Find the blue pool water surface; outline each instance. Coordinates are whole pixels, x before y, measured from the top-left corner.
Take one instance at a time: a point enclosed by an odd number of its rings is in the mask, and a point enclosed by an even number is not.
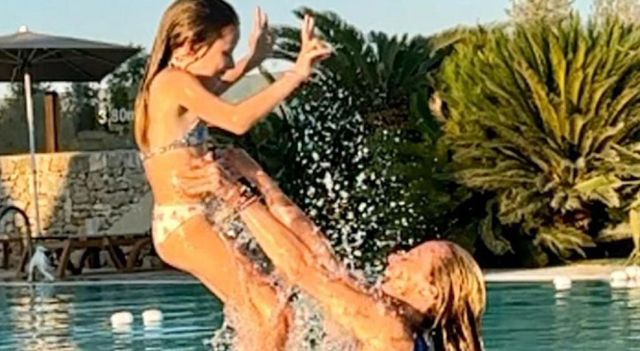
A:
[[[221,305],[206,289],[196,284],[101,284],[73,286],[0,287],[0,350],[210,350],[203,341],[208,340],[221,322]],[[485,346],[490,351],[558,350],[567,351],[640,351],[640,289],[626,290],[612,290],[608,285],[600,283],[579,283],[566,293],[556,293],[551,285],[535,284],[489,284],[489,302],[484,324]],[[116,311],[131,311],[136,320],[130,330],[114,332],[109,321],[110,316]],[[164,321],[160,328],[144,328],[140,314],[151,307],[164,311]]]

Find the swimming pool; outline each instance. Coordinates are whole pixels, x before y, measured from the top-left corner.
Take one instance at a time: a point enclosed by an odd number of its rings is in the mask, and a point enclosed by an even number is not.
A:
[[[77,286],[0,287],[0,350],[210,350],[203,343],[221,323],[220,303],[198,284],[94,284]],[[604,283],[579,283],[568,293],[556,294],[551,285],[531,284],[490,284],[489,289],[489,305],[484,328],[486,348],[490,351],[559,350],[573,351],[604,350],[615,351],[640,350],[640,289],[613,291]],[[130,331],[113,332],[108,320],[112,313],[121,310],[132,311],[135,317],[135,323]],[[140,314],[147,308],[160,308],[166,317],[161,328],[147,329],[142,325]]]

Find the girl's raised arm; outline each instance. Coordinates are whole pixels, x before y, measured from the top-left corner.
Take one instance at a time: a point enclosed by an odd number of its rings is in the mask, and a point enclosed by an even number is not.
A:
[[[259,93],[237,104],[227,103],[211,92],[196,77],[185,71],[178,69],[168,69],[155,79],[152,89],[160,89],[163,96],[167,96],[175,100],[180,105],[197,115],[207,123],[238,135],[244,134],[255,124],[274,109],[280,103],[285,99],[311,75],[313,67],[316,63],[328,57],[331,53],[331,49],[313,36],[314,22],[312,17],[306,15],[302,28],[302,48],[294,68],[285,74],[281,78]]]

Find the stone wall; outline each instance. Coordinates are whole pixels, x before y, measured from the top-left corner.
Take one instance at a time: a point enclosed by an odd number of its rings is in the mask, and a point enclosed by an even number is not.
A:
[[[101,231],[109,230],[122,216],[132,211],[143,198],[148,197],[149,187],[139,159],[135,150],[120,150],[104,152],[81,152],[46,154],[36,155],[37,160],[39,192],[39,205],[42,231],[47,235],[59,235],[85,233],[95,225],[95,229]],[[30,156],[25,154],[13,156],[0,156],[0,206],[15,205],[26,210],[31,220],[35,222],[34,206],[32,199]]]
[[[134,227],[138,232],[144,224],[149,223],[152,203],[145,177],[135,151],[131,134],[119,135],[99,130],[80,130],[75,121],[81,121],[92,116],[73,117],[61,110],[58,139],[61,153],[51,154],[38,154],[37,159],[38,166],[39,202],[42,230],[49,235],[75,234],[84,230],[87,220],[96,219],[100,231],[120,232]],[[12,204],[27,210],[31,220],[35,221],[30,179],[30,162],[27,125],[24,115],[24,100],[20,98],[0,100],[0,207]],[[231,102],[237,102],[266,87],[268,83],[260,74],[245,77],[224,94],[223,98]],[[34,91],[35,150],[44,151],[44,96],[42,92]],[[7,227],[0,222],[0,233]],[[282,73],[275,73],[276,78]]]

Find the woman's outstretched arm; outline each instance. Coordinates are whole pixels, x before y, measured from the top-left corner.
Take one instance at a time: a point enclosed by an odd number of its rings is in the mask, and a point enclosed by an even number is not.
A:
[[[411,333],[407,330],[402,319],[371,292],[348,275],[342,273],[346,270],[333,271],[322,263],[323,259],[304,241],[310,239],[312,243],[322,241],[318,233],[305,232],[310,237],[304,238],[285,226],[266,206],[259,202],[255,202],[240,212],[241,217],[252,235],[283,277],[289,284],[297,286],[316,300],[330,317],[341,326],[352,332],[363,345],[363,349],[368,351],[389,350],[410,351],[412,347]],[[182,190],[193,194],[194,191],[205,191],[207,184],[212,182],[201,173],[203,169],[220,166],[214,163],[205,163],[200,169],[196,168],[191,176],[183,177]],[[331,262],[339,261],[329,252]]]
[[[268,209],[272,215],[295,234],[300,240],[317,258],[319,263],[330,271],[345,270],[344,266],[340,264],[331,246],[326,237],[310,218],[281,190],[276,182],[262,170],[260,166],[242,149],[234,148],[225,151],[220,159],[213,161],[212,157],[194,158],[191,162],[191,170],[182,176],[183,191],[191,196],[197,196],[208,193],[215,184],[213,184],[214,179],[208,175],[220,170],[214,166],[214,161],[219,163],[231,179],[245,178],[255,185],[264,198]]]
[[[228,170],[236,176],[245,177],[256,186],[265,199],[267,207],[272,214],[298,237],[318,258],[327,269],[334,270],[340,269],[342,266],[338,261],[334,252],[326,236],[304,212],[282,191],[278,185],[261,167],[254,159],[243,150],[238,148],[234,148],[225,151],[221,161]]]
[[[412,335],[402,316],[373,292],[361,285],[350,276],[341,274],[342,270],[335,272],[328,270],[302,240],[273,216],[261,202],[254,202],[240,210],[240,216],[254,238],[275,266],[277,272],[281,274],[289,284],[297,287],[317,301],[329,319],[344,328],[359,340],[364,350],[373,351],[391,350],[404,351],[411,351],[413,347]]]

